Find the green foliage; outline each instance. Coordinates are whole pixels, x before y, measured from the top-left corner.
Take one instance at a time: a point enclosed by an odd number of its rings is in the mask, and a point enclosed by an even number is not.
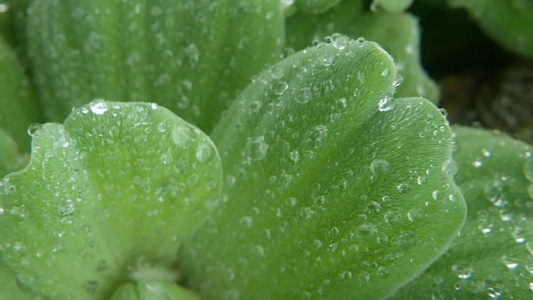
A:
[[[418,96],[426,98],[437,104],[439,98],[437,86],[426,74],[420,65],[419,32],[417,21],[414,17],[406,13],[375,12],[363,12],[362,1],[345,1],[326,13],[318,16],[311,16],[299,13],[292,16],[287,20],[287,41],[290,46],[298,50],[306,47],[313,41],[321,40],[336,33],[346,34],[353,39],[362,37],[379,43],[389,50],[394,58],[403,81],[399,87],[395,96],[400,97],[409,97]]]
[[[245,299],[303,299],[307,298],[346,299],[353,297],[355,289],[360,299],[377,299],[389,294],[420,272],[442,253],[460,228],[465,217],[465,206],[461,195],[442,166],[451,158],[451,134],[441,113],[428,100],[411,98],[392,99],[397,72],[391,57],[373,42],[349,41],[346,37],[339,37],[328,44],[322,44],[291,56],[260,75],[240,96],[214,130],[212,136],[220,152],[226,177],[223,194],[227,200],[182,248],[180,264],[189,285],[207,299],[231,299],[237,295]],[[438,193],[439,197],[433,200],[432,193]]]
[[[64,125],[49,123],[33,132],[33,150],[30,165],[23,170],[6,176],[0,183],[0,205],[2,209],[0,233],[2,240],[2,261],[16,272],[21,283],[54,299],[103,299],[118,285],[129,279],[140,280],[155,276],[172,280],[177,276],[171,267],[181,240],[192,233],[215,207],[222,175],[218,154],[208,137],[164,108],[148,103],[122,103],[97,101],[74,111]],[[124,267],[131,265],[126,274]]]
[[[34,98],[32,85],[31,84],[8,44],[0,37],[0,127],[16,141],[22,152],[28,152],[30,148],[30,138],[26,132],[30,124],[41,121],[39,110]]]
[[[533,196],[533,146],[524,143],[499,134],[477,129],[454,127],[458,149],[454,156],[459,168],[455,179],[464,194],[468,207],[468,217],[459,237],[454,241],[449,251],[445,254],[418,278],[410,283],[399,292],[394,299],[486,299],[491,298],[516,299],[528,299],[531,295],[531,275],[533,268]]]
[[[152,101],[167,107],[206,132],[210,131],[237,91],[245,87],[256,72],[278,58],[283,39],[283,17],[278,0],[259,1],[214,0],[183,1],[161,0],[148,2],[139,0],[128,1],[108,0],[81,1],[73,0],[36,0],[30,8],[28,30],[29,44],[34,73],[45,115],[48,120],[61,121],[68,115],[72,107],[84,104],[95,98],[128,101]]]
[[[477,37],[460,37],[469,11],[483,29],[515,55],[532,59],[532,2],[528,0],[497,1],[467,0],[294,0],[160,0],[149,1],[7,0],[0,8],[0,182],[0,299],[62,300],[323,299],[531,299],[533,276],[533,146],[484,130],[450,126],[435,104],[439,101],[439,89],[421,67],[420,59],[437,61],[443,68],[425,65],[432,74],[456,76],[467,81],[485,80],[445,72],[458,66],[469,70],[475,63],[470,55],[459,56],[484,35],[471,21]],[[505,81],[495,83],[513,94],[502,99],[511,112],[527,106],[531,88],[528,64],[517,58],[512,64],[521,64],[521,77],[503,77]],[[505,52],[494,59],[503,63],[512,56]],[[441,14],[449,23],[433,17]]]
[[[452,5],[465,8],[488,34],[500,43],[508,50],[514,53],[528,57],[533,60],[533,1],[526,0],[489,1],[485,0],[448,0]]]

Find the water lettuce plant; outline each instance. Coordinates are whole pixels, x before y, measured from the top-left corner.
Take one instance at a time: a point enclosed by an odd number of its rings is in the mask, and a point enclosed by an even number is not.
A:
[[[421,67],[420,24],[407,9],[413,4],[429,10],[444,7],[464,7],[492,37],[514,53],[531,58],[533,8],[525,0],[495,8],[481,1],[296,0],[292,1],[186,0],[26,0],[0,4],[0,177],[0,299],[90,299],[137,300],[169,299],[527,299],[533,295],[533,146],[505,134],[449,124],[445,110],[439,108],[439,87]],[[501,30],[510,18],[519,38],[511,39]]]

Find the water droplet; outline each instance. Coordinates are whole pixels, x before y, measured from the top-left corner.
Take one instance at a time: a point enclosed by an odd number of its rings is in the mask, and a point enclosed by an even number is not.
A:
[[[385,277],[389,275],[390,273],[390,269],[387,267],[382,266],[378,268],[377,272],[378,276],[383,277]]]
[[[513,270],[517,268],[519,266],[518,259],[514,257],[507,255],[503,255],[502,258],[502,262],[505,264],[508,269]]]
[[[525,230],[522,229],[524,228],[519,227],[515,227],[512,233],[513,238],[514,238],[516,243],[524,243],[525,241]]]
[[[74,204],[72,200],[68,199],[65,202],[59,205],[58,206],[56,211],[58,216],[59,216],[59,222],[63,223],[64,224],[71,224],[72,222],[73,217],[74,213]]]
[[[473,270],[473,265],[469,262],[460,262],[453,265],[452,266],[452,271],[456,274],[458,278],[464,280],[468,279],[472,276]]]
[[[482,162],[478,161],[473,161],[472,164],[474,167],[478,168],[482,166],[483,164]]]
[[[296,95],[295,96],[295,101],[302,104],[305,104],[312,100],[312,93],[311,88],[307,87],[305,87],[300,89],[298,94]]]
[[[253,224],[253,220],[252,217],[250,217],[246,216],[248,217],[243,217],[239,219],[239,223],[247,228],[251,228]]]
[[[269,147],[266,143],[264,139],[264,136],[260,136],[253,139],[249,138],[244,148],[246,154],[248,158],[252,161],[259,161],[265,158],[267,152]]]
[[[329,56],[322,59],[322,65],[326,66],[326,67],[330,66],[333,62],[333,58]]]
[[[92,101],[90,108],[90,109],[94,114],[101,115],[105,113],[108,109],[107,103],[102,100],[97,100],[93,102]]]
[[[377,178],[384,178],[388,173],[390,169],[390,164],[388,161],[380,159],[374,159],[370,165],[370,170],[373,175]]]
[[[372,201],[372,202],[368,204],[366,211],[370,214],[378,214],[381,210],[381,206],[378,202],[374,201]]]
[[[188,126],[177,126],[179,127],[174,127],[172,130],[172,139],[173,141],[177,146],[184,147],[188,145],[192,142],[193,136],[193,134],[191,130]]]
[[[402,183],[398,185],[397,188],[400,193],[405,193],[410,190],[410,185],[406,183]]]
[[[38,123],[32,123],[28,128],[27,133],[31,136],[32,136],[38,132],[42,127],[42,125]]]
[[[295,206],[297,202],[297,198],[293,197],[291,197],[287,199],[286,202],[287,205],[295,207],[293,206]]]
[[[274,94],[278,95],[279,96],[283,95],[288,88],[288,84],[287,83],[283,81],[279,81],[274,84],[273,89]]]
[[[299,161],[299,152],[296,150],[292,151],[289,154],[291,160],[296,163],[297,162]]]
[[[213,156],[213,150],[211,146],[207,144],[203,144],[198,145],[196,152],[196,158],[197,158],[199,162],[205,162]]]
[[[414,232],[410,231],[406,231],[402,232],[399,238],[398,243],[399,247],[400,247],[405,250],[409,250],[413,248],[417,245],[418,241],[417,235]]]
[[[361,225],[357,229],[360,236],[369,236],[374,235],[377,233],[377,229],[375,225],[371,223],[365,223]]]
[[[379,101],[378,105],[378,109],[380,112],[384,112],[392,110],[394,107],[393,98],[391,97],[386,96]]]
[[[442,171],[446,172],[447,174],[451,176],[455,176],[457,174],[458,170],[458,165],[456,161],[452,159],[444,162],[442,167]]]
[[[322,242],[320,240],[316,239],[315,239],[313,243],[314,246],[318,248],[322,247]]]
[[[385,76],[389,75],[390,72],[388,68],[387,68],[383,70],[381,74],[381,76],[385,77]]]
[[[199,60],[200,53],[198,48],[197,47],[193,42],[183,49],[183,53],[188,62],[191,67],[195,67]]]
[[[399,222],[401,217],[399,212],[390,210],[386,212],[384,216],[386,224],[391,224],[391,225],[396,223]]]

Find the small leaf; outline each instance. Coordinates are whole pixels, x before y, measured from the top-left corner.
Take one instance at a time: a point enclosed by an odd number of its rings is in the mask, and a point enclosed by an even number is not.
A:
[[[344,1],[327,13],[316,16],[309,16],[302,14],[296,14],[287,19],[287,41],[290,46],[298,50],[302,49],[310,45],[312,41],[321,40],[336,33],[345,34],[354,39],[361,37],[381,44],[389,50],[394,58],[400,75],[404,79],[397,81],[398,86],[396,97],[410,97],[417,96],[424,97],[437,104],[439,96],[438,86],[425,74],[420,63],[420,35],[418,23],[415,17],[407,13],[396,13],[380,12],[374,13],[362,11],[362,4],[358,1]]]
[[[20,148],[21,152],[29,152],[30,148],[30,138],[27,133],[27,129],[32,123],[40,121],[40,112],[37,104],[34,98],[32,87],[27,77],[8,44],[0,37],[0,108],[0,127],[16,141]]]
[[[278,60],[283,42],[283,22],[284,18],[279,0],[248,1],[234,0],[167,0],[149,1],[139,0],[123,1],[93,0],[89,1],[67,0],[36,0],[31,7],[28,19],[29,44],[36,82],[41,92],[40,97],[48,120],[62,121],[74,106],[79,106],[97,98],[133,101],[153,101],[167,107],[206,132],[210,131],[238,91],[246,86],[252,77],[265,66]]]
[[[529,0],[495,1],[478,0],[448,0],[452,5],[465,8],[476,20],[479,25],[493,38],[509,51],[529,58],[533,58],[533,2]]]
[[[55,299],[102,299],[110,297],[114,288],[128,280],[159,279],[177,281],[177,275],[172,266],[176,258],[177,249],[183,238],[191,234],[205,219],[216,203],[222,174],[218,154],[211,141],[198,129],[178,118],[168,110],[149,103],[124,103],[97,101],[74,111],[63,125],[51,123],[45,125],[33,132],[33,151],[29,166],[19,172],[8,175],[0,182],[0,206],[3,212],[0,216],[0,254],[3,262],[15,271],[22,283],[43,294]]]
[[[374,43],[349,40],[344,36],[327,44],[323,43],[288,57],[257,77],[255,82],[246,88],[211,134],[219,149],[224,166],[225,178],[222,203],[212,216],[181,248],[179,264],[188,285],[206,299],[351,299],[378,299],[391,293],[422,271],[444,251],[461,226],[465,215],[464,203],[450,176],[442,170],[443,164],[452,158],[451,133],[442,114],[427,100],[416,98],[392,99],[397,71],[391,57]],[[435,190],[442,196],[437,199],[431,197]]]
[[[449,251],[445,254],[417,279],[401,289],[393,299],[530,299],[533,295],[532,287],[533,269],[533,152],[532,146],[506,136],[483,130],[463,127],[454,127],[458,149],[454,157],[458,166],[456,181],[462,190],[468,205],[468,217],[459,237],[454,241]]]

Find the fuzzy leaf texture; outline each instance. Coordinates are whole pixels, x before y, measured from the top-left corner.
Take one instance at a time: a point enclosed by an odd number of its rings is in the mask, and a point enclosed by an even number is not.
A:
[[[226,113],[211,135],[220,152],[225,174],[222,202],[209,220],[181,247],[179,265],[187,284],[204,299],[378,299],[387,296],[421,272],[442,254],[462,225],[465,217],[465,204],[450,175],[442,167],[452,158],[451,133],[445,119],[436,107],[427,100],[418,98],[392,98],[398,73],[392,58],[375,43],[349,40],[341,36],[340,40],[310,48],[289,57],[258,76]],[[440,195],[433,199],[432,192]]]
[[[30,8],[28,19],[29,49],[36,81],[47,120],[62,121],[74,107],[84,104],[95,98],[102,98],[119,101],[143,101],[150,100],[166,107],[206,132],[210,131],[237,92],[248,84],[251,77],[265,66],[278,60],[283,40],[283,16],[279,0],[248,1],[232,0],[168,0],[146,1],[97,0],[91,1],[65,0],[35,0]]]
[[[454,127],[458,149],[454,156],[458,166],[456,181],[462,190],[468,205],[468,217],[459,237],[454,241],[451,249],[418,278],[399,291],[395,299],[528,299],[532,297],[533,258],[533,146],[500,134],[496,134],[485,130],[462,127]]]
[[[297,13],[287,19],[287,44],[295,49],[300,50],[312,44],[312,42],[322,40],[327,37],[338,33],[346,35],[353,39],[362,37],[379,43],[388,50],[395,59],[399,73],[403,80],[396,92],[396,97],[409,97],[420,96],[437,103],[439,96],[439,91],[437,85],[428,76],[422,68],[420,61],[420,32],[416,18],[408,13],[394,13],[382,11],[374,13],[363,9],[363,1],[359,0],[344,1],[327,12],[320,15],[308,15],[301,13]]]
[[[63,124],[49,123],[33,130],[33,149],[29,165],[21,171],[9,175],[0,182],[0,255],[3,263],[14,271],[23,285],[53,299],[108,299],[119,285],[131,280],[138,281],[155,276],[171,282],[177,280],[173,265],[181,240],[192,233],[205,219],[213,208],[221,186],[222,170],[217,152],[209,138],[196,128],[156,104],[106,102],[99,100],[75,110]]]

